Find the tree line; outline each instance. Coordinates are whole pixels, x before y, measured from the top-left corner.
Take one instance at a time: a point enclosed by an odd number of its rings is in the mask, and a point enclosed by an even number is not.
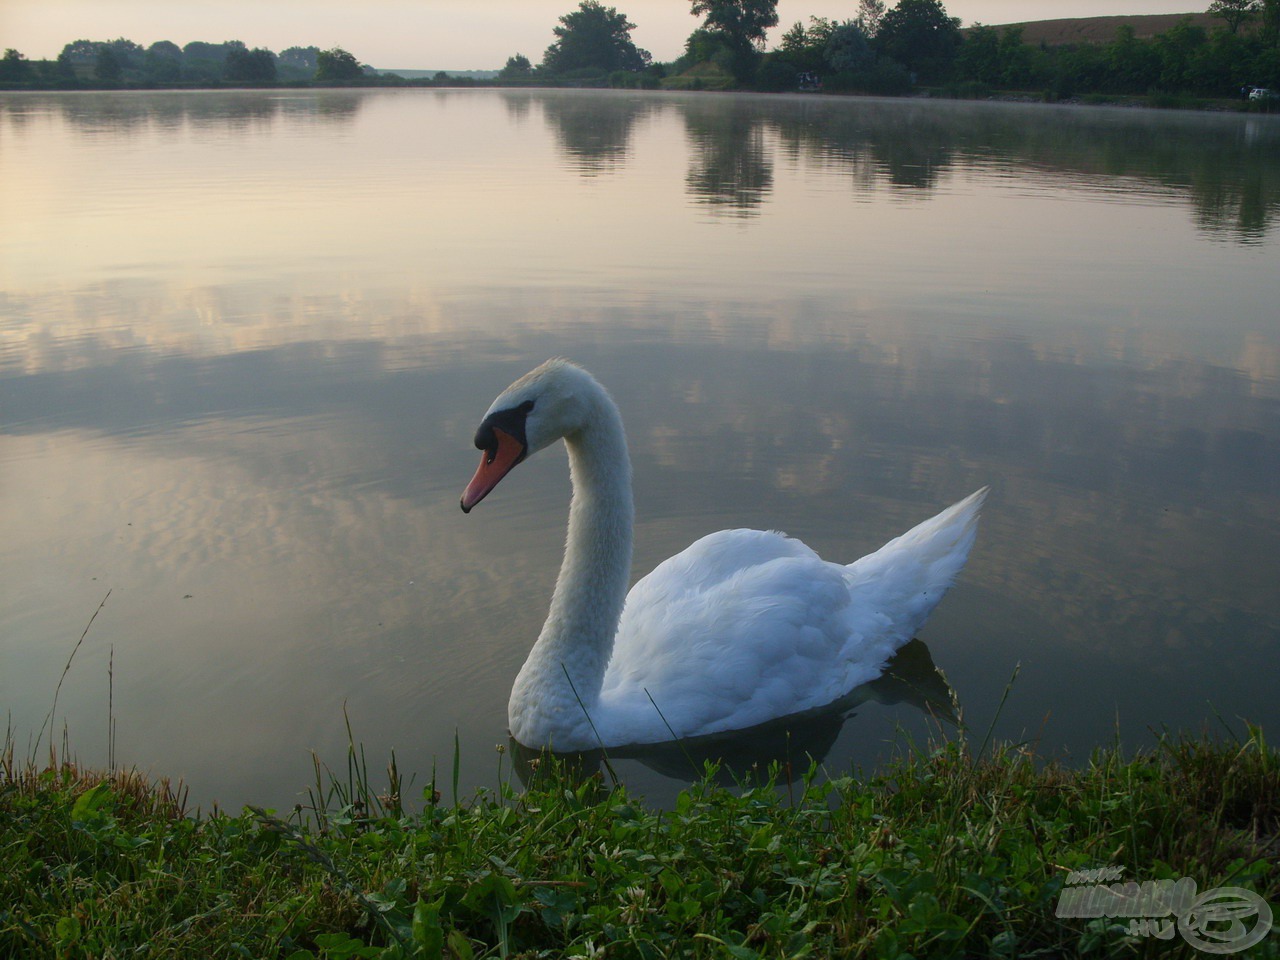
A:
[[[215,43],[195,41],[181,47],[170,41],[158,41],[145,48],[129,39],[121,38],[109,41],[76,40],[65,45],[55,61],[29,61],[19,52],[9,48],[0,59],[0,83],[71,88],[82,86],[205,86],[226,83],[269,84],[279,82],[358,80],[371,72],[351,54],[340,48],[321,50],[314,46],[293,46],[278,54],[266,48],[251,48],[237,40]]]
[[[1213,0],[1207,11],[1222,22],[1209,30],[1189,18],[1151,39],[1137,37],[1131,25],[1121,26],[1110,44],[1026,44],[1020,28],[976,25],[964,31],[939,0],[857,0],[845,21],[813,17],[784,31],[776,48],[765,50],[766,32],[778,25],[777,0],[690,0],[690,13],[701,21],[686,39],[682,55],[670,63],[658,63],[631,39],[636,25],[623,13],[596,0],[583,0],[552,27],[553,40],[537,64],[520,52],[509,57],[497,83],[762,90],[815,89],[901,95],[920,85],[947,88],[958,95],[976,96],[994,90],[1034,91],[1050,99],[1092,95],[1182,94],[1219,98],[1236,96],[1255,87],[1280,89],[1280,0]],[[80,40],[67,44],[56,61],[30,62],[13,49],[0,60],[0,85],[205,85],[223,83],[331,82],[406,83],[393,75],[379,75],[342,48],[292,47],[278,54],[231,40],[222,44],[157,42],[146,49],[124,38],[108,42]],[[442,72],[430,83],[456,82]]]
[[[1210,31],[1188,18],[1151,39],[1139,39],[1130,25],[1121,26],[1112,43],[1051,46],[1024,43],[1021,27],[975,26],[964,31],[939,0],[900,0],[890,8],[884,0],[859,0],[846,21],[815,17],[786,29],[775,49],[764,50],[766,31],[778,25],[777,0],[691,0],[691,12],[703,21],[687,38],[683,55],[671,63],[659,64],[630,40],[635,25],[624,14],[595,0],[583,0],[576,10],[561,17],[553,32],[556,37],[536,66],[522,53],[509,58],[499,77],[508,82],[585,81],[602,78],[621,86],[720,87],[776,91],[805,88],[898,95],[919,85],[948,87],[973,94],[988,90],[1038,91],[1052,99],[1090,94],[1146,95],[1161,92],[1232,98],[1254,87],[1280,88],[1280,0],[1214,0],[1207,11],[1223,23]]]
[[[1222,25],[1209,30],[1187,17],[1151,39],[1138,38],[1131,24],[1121,24],[1110,43],[1047,47],[1023,44],[1020,29],[976,26],[968,30],[953,65],[955,79],[997,88],[1044,90],[1053,98],[1087,95],[1186,94],[1214,98],[1238,97],[1258,87],[1280,91],[1280,0],[1218,0],[1207,11],[1223,20]]]

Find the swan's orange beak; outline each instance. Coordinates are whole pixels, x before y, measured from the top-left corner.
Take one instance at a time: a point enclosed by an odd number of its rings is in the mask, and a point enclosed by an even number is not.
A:
[[[505,475],[522,460],[526,452],[524,444],[501,429],[493,428],[492,432],[497,442],[496,448],[484,451],[479,465],[473,477],[461,496],[461,508],[464,513],[469,513],[471,509],[493,490]]]

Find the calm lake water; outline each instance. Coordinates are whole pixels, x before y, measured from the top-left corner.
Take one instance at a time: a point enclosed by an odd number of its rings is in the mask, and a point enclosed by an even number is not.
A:
[[[515,377],[553,354],[577,358],[611,389],[625,414],[636,468],[638,576],[703,533],[734,525],[785,529],[831,559],[849,561],[985,483],[993,488],[970,563],[901,666],[943,669],[978,739],[991,723],[1015,665],[1022,665],[994,731],[1074,759],[1116,738],[1136,748],[1161,729],[1240,733],[1244,721],[1280,725],[1280,119],[1086,108],[798,97],[421,90],[0,95],[0,699],[19,752],[30,749],[76,641],[110,590],[60,689],[54,726],[84,761],[105,764],[113,718],[116,762],[187,781],[194,803],[291,805],[311,782],[311,752],[345,772],[346,721],[376,769],[394,748],[401,770],[449,783],[457,735],[463,792],[497,783],[508,689],[542,621],[559,562],[569,492],[564,457],[551,451],[523,466],[469,517],[457,505],[477,459],[470,437],[491,399]],[[937,729],[917,702],[937,679],[872,688],[850,717],[796,735],[834,771],[870,766]],[[653,797],[680,782],[680,757],[623,760],[618,772]]]

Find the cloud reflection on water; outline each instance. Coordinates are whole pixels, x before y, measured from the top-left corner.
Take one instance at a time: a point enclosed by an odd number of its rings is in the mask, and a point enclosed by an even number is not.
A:
[[[41,565],[17,575],[33,620],[46,604],[64,612],[55,626],[42,623],[44,676],[55,673],[76,611],[90,608],[103,585],[116,590],[94,638],[116,644],[117,704],[130,704],[120,744],[185,771],[191,742],[218,756],[220,738],[269,726],[284,743],[341,747],[340,703],[365,724],[369,748],[415,743],[422,763],[449,753],[452,724],[463,727],[483,770],[487,744],[501,740],[507,686],[540,622],[554,577],[567,492],[560,457],[548,456],[521,468],[518,483],[468,519],[456,509],[457,491],[474,466],[468,437],[494,388],[520,372],[526,353],[574,353],[608,382],[626,411],[637,477],[637,576],[702,533],[733,525],[778,525],[832,558],[853,559],[961,492],[991,480],[997,487],[960,595],[982,604],[963,618],[950,598],[927,632],[947,673],[966,677],[969,703],[985,644],[1039,626],[990,668],[1030,659],[1022,684],[1035,706],[1069,714],[1071,692],[1037,686],[1036,672],[1137,670],[1154,683],[1166,661],[1244,671],[1232,688],[1242,704],[1276,655],[1275,540],[1279,519],[1273,485],[1280,458],[1273,397],[1252,397],[1248,378],[1206,363],[1141,372],[1107,361],[1105,341],[1067,355],[1007,340],[941,344],[920,340],[759,347],[585,345],[569,331],[525,332],[512,360],[455,354],[413,365],[384,366],[376,342],[327,349],[288,347],[195,360],[178,356],[6,380],[8,409],[14,411],[3,483],[25,516],[6,552],[10,562],[41,555]],[[1127,692],[1128,711],[1139,716],[1169,716],[1162,711]],[[148,741],[163,730],[162,742],[186,744],[172,755]],[[251,701],[224,722],[217,715],[243,696]],[[28,653],[10,651],[10,664],[32,668]],[[293,776],[305,776],[305,757],[295,753]],[[45,706],[35,684],[30,709]]]

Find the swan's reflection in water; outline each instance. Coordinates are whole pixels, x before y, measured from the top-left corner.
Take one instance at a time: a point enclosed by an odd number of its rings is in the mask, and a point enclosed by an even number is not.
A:
[[[814,763],[822,764],[846,724],[863,704],[907,705],[944,724],[960,726],[960,711],[956,692],[933,661],[927,644],[915,638],[899,649],[879,678],[854,689],[846,697],[820,710],[781,718],[748,729],[678,741],[586,752],[554,754],[560,764],[578,783],[594,776],[611,776],[614,761],[635,761],[666,778],[687,783],[702,777],[710,767],[718,784],[728,786],[762,782],[776,767],[775,783],[781,785],[798,781]],[[536,779],[545,752],[526,747],[511,739],[510,750],[520,782],[528,788]],[[649,795],[649,800],[663,806],[662,798]],[[618,774],[623,783],[630,779],[624,774]]]

